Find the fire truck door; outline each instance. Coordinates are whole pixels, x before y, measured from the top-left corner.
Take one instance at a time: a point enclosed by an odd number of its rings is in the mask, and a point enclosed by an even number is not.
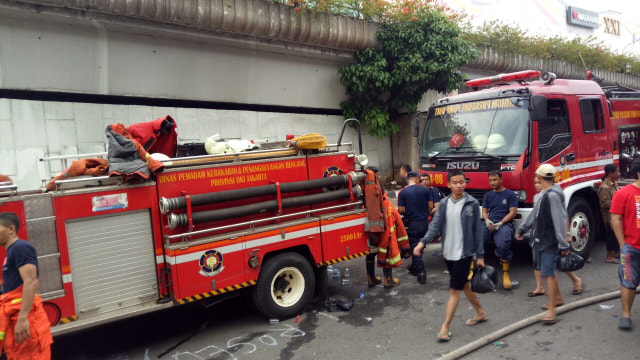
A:
[[[579,153],[575,155],[577,158],[575,162],[585,169],[581,172],[593,172],[592,167],[605,165],[599,163],[603,160],[611,159],[613,155],[612,143],[609,138],[609,129],[605,129],[606,125],[605,121],[604,112],[607,108],[603,106],[603,102],[601,97],[592,97],[582,97],[578,99],[580,112],[580,120],[581,126],[575,129],[575,139],[582,145],[577,148]],[[576,169],[576,175],[579,175],[581,169]],[[567,156],[567,163],[570,159]]]

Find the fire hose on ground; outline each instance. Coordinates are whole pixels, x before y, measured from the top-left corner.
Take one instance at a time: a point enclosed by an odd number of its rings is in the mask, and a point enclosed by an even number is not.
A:
[[[442,356],[437,360],[449,360],[458,359],[469,354],[478,349],[497,340],[517,331],[532,325],[538,323],[545,313],[544,312],[539,314],[526,318],[482,337],[457,349]],[[567,304],[556,308],[557,315],[581,308],[586,306],[620,297],[620,290],[591,297]]]

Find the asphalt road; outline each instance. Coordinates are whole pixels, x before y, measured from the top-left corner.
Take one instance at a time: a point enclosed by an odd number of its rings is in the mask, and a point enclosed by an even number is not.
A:
[[[438,343],[435,336],[443,319],[448,292],[448,275],[443,274],[444,265],[440,256],[434,256],[435,244],[429,246],[424,255],[428,270],[428,285],[420,285],[403,267],[394,272],[403,283],[393,291],[381,287],[367,288],[363,258],[338,264],[341,269],[349,267],[352,281],[351,286],[342,286],[339,279],[330,279],[329,295],[356,300],[349,312],[328,312],[320,300],[309,306],[300,316],[273,324],[252,309],[240,298],[207,308],[196,305],[184,306],[56,338],[53,347],[53,359],[103,359],[107,360],[160,359],[180,360],[229,359],[434,359],[463,345],[529,316],[542,312],[539,307],[546,302],[546,297],[528,298],[526,294],[535,287],[527,246],[520,246],[512,271],[512,279],[519,281],[520,285],[508,292],[500,288],[497,292],[480,295],[480,300],[489,314],[489,321],[474,327],[465,326],[464,321],[474,314],[467,300],[462,300],[452,326],[453,337],[449,343]],[[501,343],[488,345],[469,355],[464,359],[539,359],[543,357],[558,359],[636,359],[640,357],[639,330],[627,333],[617,330],[617,322],[621,312],[620,303],[618,299],[602,304],[596,304],[560,316],[561,320],[553,326],[534,325],[501,339]],[[560,274],[560,286],[566,302],[618,290],[617,266],[604,263],[604,243],[597,243],[592,251],[593,261],[578,273],[585,283],[585,292],[578,296],[571,295],[572,284],[566,276]],[[635,324],[640,324],[640,306],[637,300],[632,318]],[[496,257],[488,256],[487,263],[497,266]]]

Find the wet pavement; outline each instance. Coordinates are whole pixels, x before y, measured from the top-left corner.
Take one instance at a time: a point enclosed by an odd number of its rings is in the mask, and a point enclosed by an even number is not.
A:
[[[417,359],[434,359],[463,345],[529,316],[541,313],[540,306],[546,302],[546,297],[527,298],[527,292],[535,288],[527,245],[516,247],[518,254],[512,268],[512,278],[520,284],[509,292],[503,289],[479,297],[488,314],[490,320],[472,328],[463,323],[474,314],[470,306],[463,296],[452,325],[453,338],[449,343],[437,343],[436,336],[443,318],[448,294],[448,275],[443,274],[444,264],[441,257],[434,252],[440,248],[433,243],[424,254],[428,275],[428,285],[420,285],[404,266],[394,271],[394,275],[400,278],[401,286],[389,291],[381,286],[367,288],[364,259],[360,258],[338,264],[341,271],[349,267],[351,283],[343,287],[340,278],[329,277],[329,295],[354,300],[354,307],[348,312],[328,312],[319,299],[296,318],[285,319],[273,324],[250,307],[241,297],[206,308],[192,304],[56,338],[53,347],[54,359],[104,359],[108,360],[147,359],[195,360],[206,359]],[[639,357],[638,332],[624,333],[616,328],[620,308],[619,298],[602,304],[614,306],[609,308],[595,304],[561,316],[561,321],[551,326],[536,324],[508,336],[469,355],[464,359],[538,359],[542,356],[561,359],[634,359]],[[597,243],[592,252],[593,261],[578,273],[586,285],[583,295],[571,295],[572,285],[566,276],[560,274],[560,286],[566,303],[618,289],[617,266],[604,263],[604,243]],[[632,320],[640,327],[640,306],[636,300]],[[487,264],[498,266],[495,257],[488,255]]]

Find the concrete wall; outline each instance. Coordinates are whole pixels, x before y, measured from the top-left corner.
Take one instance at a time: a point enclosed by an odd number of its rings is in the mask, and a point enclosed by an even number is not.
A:
[[[339,116],[307,115],[280,113],[184,108],[173,108],[141,106],[0,99],[0,173],[10,176],[22,191],[40,188],[42,180],[62,170],[60,161],[50,161],[50,168],[37,159],[46,156],[99,152],[106,152],[106,139],[104,132],[106,125],[119,122],[126,125],[147,121],[170,114],[178,122],[179,143],[203,141],[209,136],[218,133],[224,138],[259,139],[273,141],[284,141],[286,134],[302,134],[316,132],[324,134],[330,143],[336,143],[342,126],[343,118]],[[390,173],[391,153],[389,139],[379,139],[369,136],[363,136],[364,152],[369,156],[371,164],[386,169],[385,174]],[[357,145],[356,131],[348,127],[342,142],[352,142]]]
[[[398,183],[402,180],[398,175],[400,165],[404,163],[411,165],[416,172],[419,168],[419,146],[418,142],[419,138],[413,137],[413,130],[412,126],[414,114],[400,116],[395,120],[400,127],[399,132],[391,137],[391,146],[393,150],[393,177]],[[428,91],[423,97],[422,101],[418,105],[418,111],[427,111],[430,105],[438,99],[446,95],[433,91]],[[421,136],[424,126],[424,122],[420,123],[419,136]]]

